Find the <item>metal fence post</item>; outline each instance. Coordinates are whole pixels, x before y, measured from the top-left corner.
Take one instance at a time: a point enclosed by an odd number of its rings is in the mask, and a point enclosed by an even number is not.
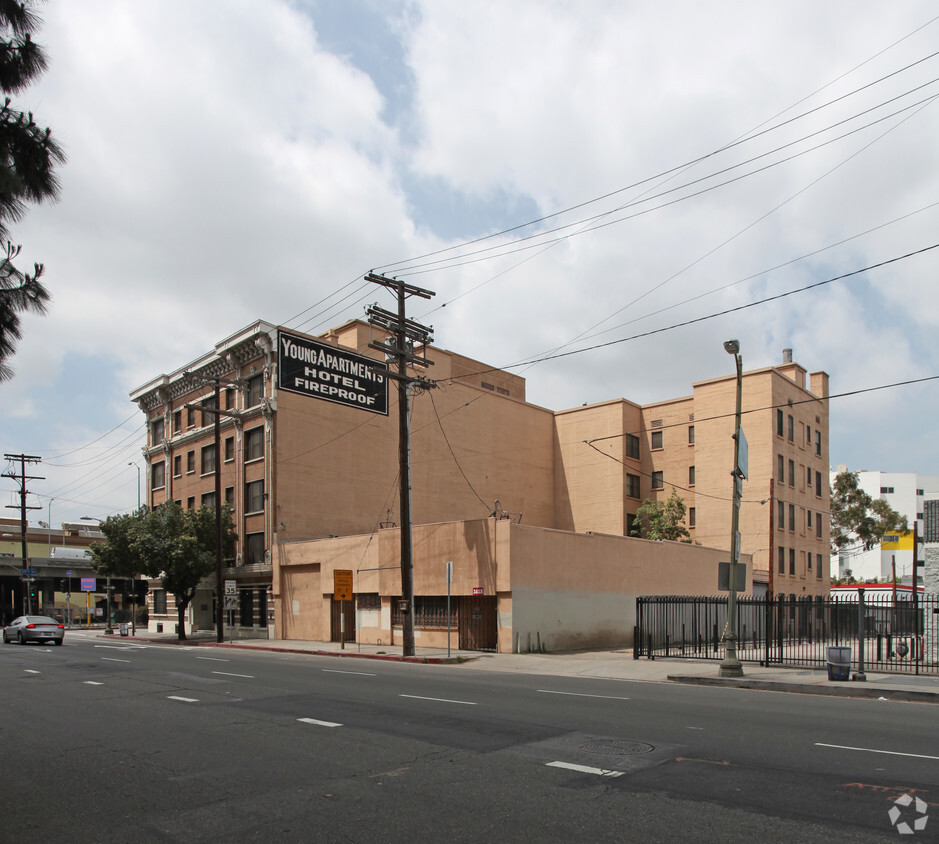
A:
[[[861,587],[858,591],[858,670],[852,678],[857,681],[864,681],[867,679],[864,672],[865,642],[865,609],[864,600],[865,590]]]

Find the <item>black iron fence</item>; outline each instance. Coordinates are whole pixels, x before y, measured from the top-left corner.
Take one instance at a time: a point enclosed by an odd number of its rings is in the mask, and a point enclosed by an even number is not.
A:
[[[852,667],[875,671],[939,674],[939,594],[920,595],[917,601],[897,600],[890,593],[867,596],[859,589],[856,600],[786,597],[737,598],[736,627],[738,637],[737,652],[739,660],[767,665],[826,667],[829,646],[850,647]],[[634,658],[665,656],[722,660],[728,628],[728,603],[726,597],[649,596],[637,598],[637,622],[634,634]]]

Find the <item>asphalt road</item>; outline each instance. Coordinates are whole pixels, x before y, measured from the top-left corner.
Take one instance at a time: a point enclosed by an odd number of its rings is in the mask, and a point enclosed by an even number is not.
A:
[[[815,697],[742,690],[468,670],[460,665],[426,665],[252,651],[133,644],[70,632],[63,647],[0,645],[0,739],[4,809],[0,818],[0,841],[43,839],[195,842],[212,840],[396,842],[442,838],[457,841],[752,841],[764,836],[792,841],[874,841],[899,834],[894,823],[927,823],[905,840],[935,840],[939,831],[939,743],[935,705]],[[905,807],[892,802],[906,793],[924,800]]]

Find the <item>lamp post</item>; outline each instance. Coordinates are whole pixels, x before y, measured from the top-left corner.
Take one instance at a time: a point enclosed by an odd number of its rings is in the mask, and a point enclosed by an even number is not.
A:
[[[111,624],[111,592],[112,588],[111,583],[111,576],[109,571],[107,575],[106,596],[106,621],[105,634],[112,635],[113,631]],[[92,521],[97,522],[100,526],[100,522],[92,517],[82,516],[80,520]]]
[[[742,474],[740,466],[742,376],[742,359],[739,353],[740,349],[739,340],[727,340],[723,345],[726,352],[735,356],[736,368],[736,402],[734,440],[734,462],[731,474],[733,479],[731,547],[731,558],[729,568],[729,584],[728,615],[725,654],[719,669],[719,677],[743,677],[743,670],[737,654],[736,615],[736,593],[737,589],[736,574],[738,560],[740,552],[738,534]]]
[[[137,606],[136,593],[136,580],[134,575],[130,578],[131,584],[131,605],[130,609],[131,621],[131,635],[136,636],[135,626],[136,604]],[[141,503],[141,470],[139,465],[132,461],[127,466],[134,466],[137,470],[138,477],[137,486],[137,512],[140,513]]]
[[[50,498],[48,504],[47,526],[48,534],[48,555],[51,559],[51,505],[55,498]]]

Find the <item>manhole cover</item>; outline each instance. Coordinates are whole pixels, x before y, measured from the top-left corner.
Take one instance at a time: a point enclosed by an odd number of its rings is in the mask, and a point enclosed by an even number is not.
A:
[[[580,745],[580,748],[589,752],[606,755],[629,755],[642,754],[650,752],[654,749],[652,745],[642,742],[626,740],[596,740]]]

